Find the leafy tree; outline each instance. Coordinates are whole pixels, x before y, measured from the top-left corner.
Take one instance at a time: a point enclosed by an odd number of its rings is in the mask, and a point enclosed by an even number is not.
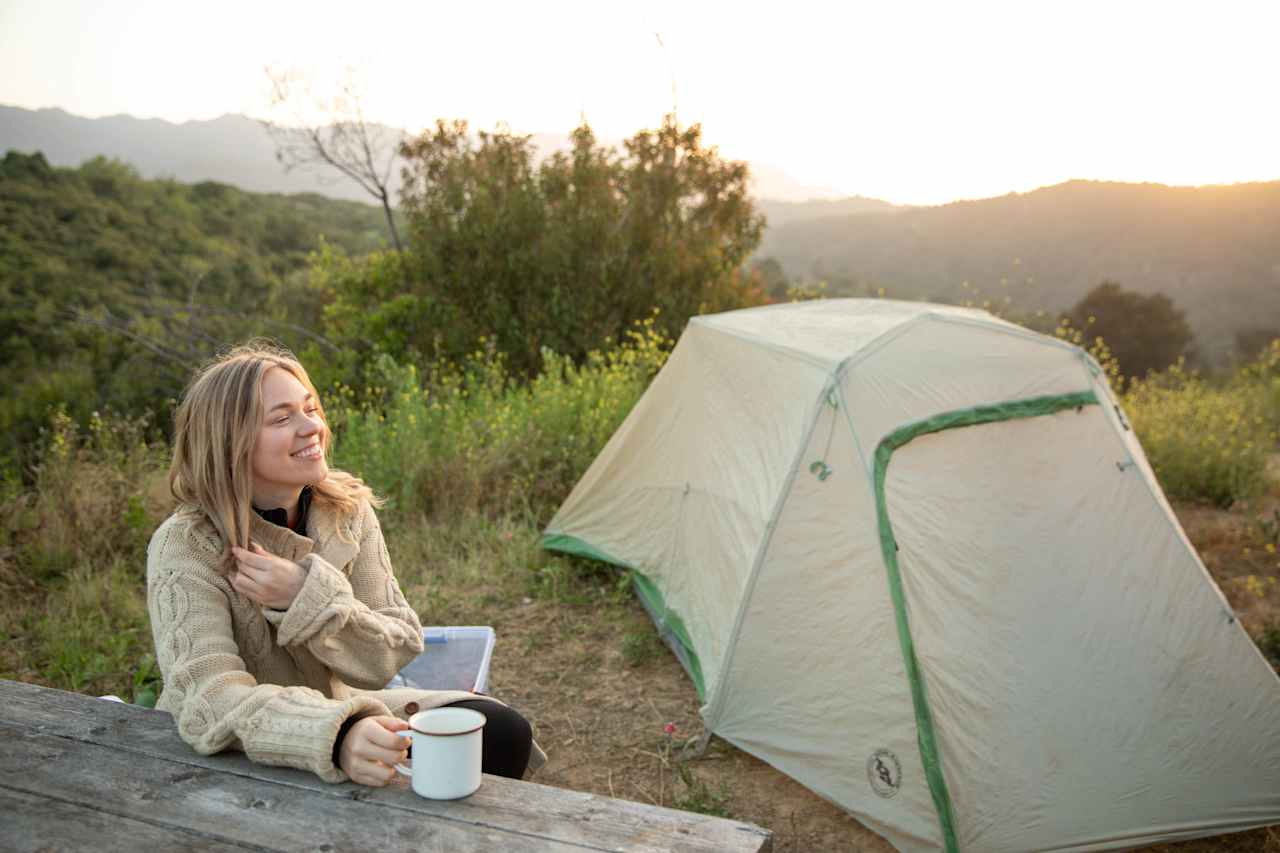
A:
[[[761,284],[771,299],[775,301],[786,301],[791,284],[781,264],[776,258],[766,257],[752,262],[753,272],[761,278]]]
[[[396,329],[418,331],[377,341],[384,349],[457,355],[487,336],[519,372],[531,373],[539,367],[543,347],[577,358],[622,334],[657,307],[664,333],[677,335],[690,316],[765,300],[742,267],[760,239],[763,222],[748,196],[746,164],[721,160],[715,149],[703,146],[699,126],[681,129],[670,115],[657,130],[642,130],[625,143],[625,154],[599,145],[586,124],[573,131],[571,148],[537,164],[529,138],[503,130],[471,136],[465,122],[441,123],[402,148],[407,162],[402,200],[410,235],[404,296],[394,308]],[[335,290],[334,317],[369,308],[366,289],[350,286]],[[406,313],[411,305],[425,314],[413,321]]]
[[[1145,295],[1124,289],[1117,282],[1105,281],[1092,290],[1071,309],[1069,319],[1089,339],[1102,337],[1117,361],[1123,374],[1128,377],[1145,376],[1148,372],[1161,370],[1176,362],[1179,357],[1193,356],[1193,336],[1184,314],[1165,294]]]

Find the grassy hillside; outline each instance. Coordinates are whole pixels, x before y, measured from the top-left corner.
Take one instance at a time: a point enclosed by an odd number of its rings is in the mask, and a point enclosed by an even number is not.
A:
[[[324,239],[354,254],[378,248],[386,229],[380,209],[311,195],[288,196],[256,195],[214,182],[187,185],[165,180],[144,181],[127,165],[97,157],[77,169],[51,168],[41,155],[10,152],[0,162],[0,340],[0,430],[8,442],[0,448],[0,466],[24,458],[51,406],[63,405],[83,424],[90,412],[110,407],[129,413],[159,412],[180,389],[193,364],[223,342],[266,331],[297,343],[306,337],[298,329],[318,327],[320,304],[307,293],[306,258]]]
[[[1280,326],[1280,182],[1197,188],[1076,181],[1021,194],[878,214],[860,213],[784,224],[768,229],[758,255],[777,257],[790,277],[828,281],[830,294],[874,294],[882,287],[890,296],[991,306],[1025,314],[1065,310],[1105,278],[1142,293],[1164,292],[1185,310],[1207,362],[1221,364],[1232,354],[1235,332],[1262,325]]]

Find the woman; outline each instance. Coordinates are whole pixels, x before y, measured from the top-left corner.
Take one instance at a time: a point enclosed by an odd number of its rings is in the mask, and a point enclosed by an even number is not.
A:
[[[256,762],[308,769],[326,781],[385,786],[406,756],[405,718],[418,709],[459,703],[485,713],[483,771],[519,778],[531,760],[538,765],[546,758],[531,740],[528,722],[505,705],[464,692],[381,688],[424,648],[419,620],[398,589],[374,509],[377,499],[358,478],[328,468],[326,457],[331,438],[317,394],[301,364],[289,353],[261,343],[235,349],[196,374],[177,411],[170,487],[180,506],[155,532],[148,549],[148,606],[164,688],[157,707],[174,715],[181,736],[203,755],[238,748]]]

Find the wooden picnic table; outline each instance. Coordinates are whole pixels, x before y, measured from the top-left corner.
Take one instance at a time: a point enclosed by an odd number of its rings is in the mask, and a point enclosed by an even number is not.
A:
[[[772,833],[750,824],[487,775],[478,791],[466,799],[437,802],[416,796],[401,776],[385,788],[325,783],[307,771],[257,765],[237,752],[202,757],[181,740],[169,713],[19,682],[0,680],[0,850],[247,850],[493,851],[771,851]]]

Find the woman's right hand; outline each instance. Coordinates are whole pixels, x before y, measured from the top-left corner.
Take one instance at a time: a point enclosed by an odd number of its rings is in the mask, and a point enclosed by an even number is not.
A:
[[[351,780],[360,784],[376,787],[386,786],[396,775],[395,765],[407,759],[408,740],[395,733],[409,728],[405,721],[389,716],[371,716],[360,719],[346,733],[339,748],[339,767]]]

